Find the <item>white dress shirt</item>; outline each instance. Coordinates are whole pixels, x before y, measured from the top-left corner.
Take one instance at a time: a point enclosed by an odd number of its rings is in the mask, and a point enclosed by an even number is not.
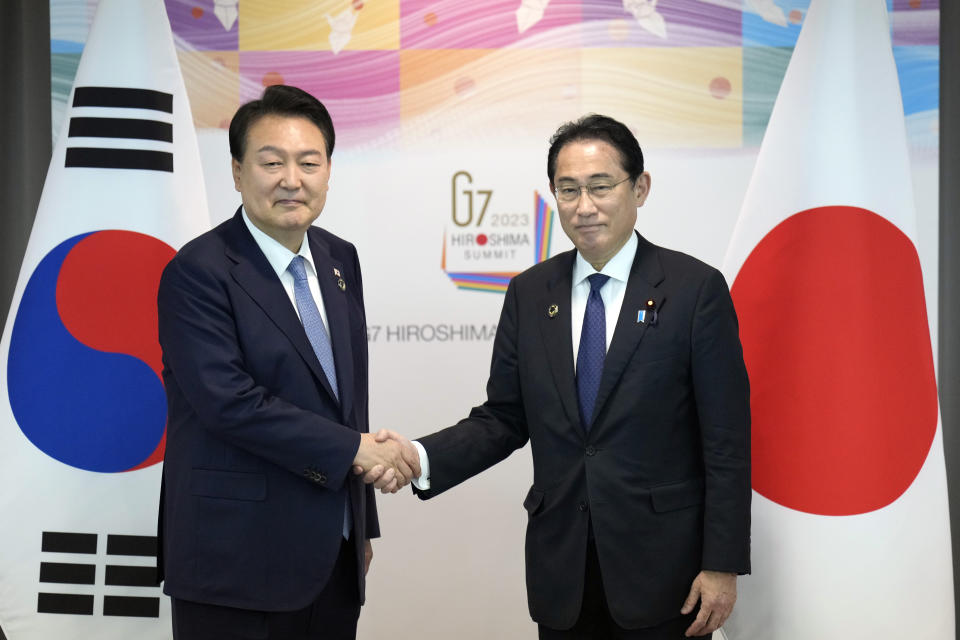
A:
[[[278,276],[298,316],[299,312],[296,305],[294,289],[294,277],[287,269],[294,257],[300,255],[305,259],[306,265],[305,269],[308,281],[308,286],[329,335],[329,325],[313,259],[305,233],[298,252],[294,253],[276,240],[255,226],[243,208],[242,217],[247,227],[259,247]]]
[[[627,242],[614,257],[609,260],[599,272],[578,252],[574,263],[571,296],[571,329],[574,363],[576,365],[585,310],[591,287],[588,278],[595,273],[606,275],[610,278],[599,291],[604,304],[606,328],[606,349],[609,349],[617,322],[619,317],[626,288],[638,245],[637,234],[631,233]]]
[[[599,272],[577,251],[572,276],[571,301],[571,330],[574,364],[576,364],[586,305],[591,289],[588,277],[597,272],[610,277],[599,291],[604,303],[606,327],[606,348],[609,349],[620,312],[628,280],[638,246],[638,240],[635,233],[631,233],[629,239],[616,255],[609,260]],[[420,490],[430,489],[429,459],[424,448],[418,441],[412,441],[420,456],[421,476],[411,481]]]

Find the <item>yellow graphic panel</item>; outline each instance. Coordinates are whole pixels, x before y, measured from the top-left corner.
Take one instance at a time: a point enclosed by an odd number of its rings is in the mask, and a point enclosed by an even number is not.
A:
[[[742,53],[739,47],[675,47],[671,48],[582,49],[581,81],[583,111],[607,114],[630,125],[642,146],[675,147],[740,147],[742,137]]]
[[[338,52],[344,50],[382,50],[399,48],[400,15],[399,0],[285,0],[281,2],[274,0],[243,0],[239,6],[239,50],[305,50]]]
[[[178,50],[177,54],[195,123],[197,127],[227,128],[232,117],[239,105],[239,54],[235,51],[188,51]]]
[[[410,142],[439,134],[443,137],[474,137],[480,139],[496,137],[544,139],[561,121],[576,117],[580,112],[579,68],[581,52],[576,50],[486,49],[461,50],[401,50],[400,56],[401,119],[405,141]]]

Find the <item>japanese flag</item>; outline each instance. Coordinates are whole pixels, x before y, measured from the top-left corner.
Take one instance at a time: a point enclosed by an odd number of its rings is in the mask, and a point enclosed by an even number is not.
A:
[[[884,0],[812,0],[772,114],[724,266],[738,313],[751,388],[753,489],[753,575],[740,580],[740,597],[724,633],[732,640],[771,640],[884,638],[953,639],[954,633],[952,570],[944,460],[929,323],[916,241],[914,204],[903,111]]]

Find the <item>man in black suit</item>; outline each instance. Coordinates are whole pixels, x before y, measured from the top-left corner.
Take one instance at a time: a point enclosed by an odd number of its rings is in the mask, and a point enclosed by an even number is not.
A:
[[[174,639],[271,638],[281,640],[354,638],[372,551],[370,540],[380,535],[372,489],[350,473],[351,466],[387,468],[383,480],[395,488],[420,469],[414,456],[407,465],[396,442],[376,442],[368,432],[367,339],[360,267],[353,245],[312,224],[324,208],[335,137],[329,113],[316,98],[294,87],[272,86],[257,100],[243,105],[234,116],[229,133],[233,175],[243,203],[233,218],[185,245],[165,268],[158,291],[159,332],[168,405],[168,430],[160,509],[161,575],[172,601]]]
[[[625,125],[604,116],[592,115],[562,126],[552,138],[547,170],[562,227],[577,248],[532,267],[512,280],[507,291],[494,345],[486,402],[456,425],[418,440],[423,476],[413,481],[417,495],[427,500],[487,469],[530,440],[535,478],[523,504],[528,513],[526,566],[529,609],[542,638],[678,638],[708,634],[723,624],[735,604],[737,574],[749,573],[750,469],[749,442],[749,391],[734,308],[724,278],[718,271],[689,256],[653,245],[634,231],[638,209],[647,198],[651,185],[639,144]],[[365,480],[378,478],[374,469]]]

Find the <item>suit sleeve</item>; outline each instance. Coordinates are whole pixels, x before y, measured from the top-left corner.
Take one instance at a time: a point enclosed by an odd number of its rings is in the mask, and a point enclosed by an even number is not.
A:
[[[414,492],[422,499],[429,499],[485,470],[504,459],[527,442],[528,434],[523,403],[518,361],[518,344],[519,322],[517,285],[515,280],[510,283],[506,294],[494,343],[490,374],[487,385],[487,402],[471,410],[469,416],[455,425],[418,440],[426,450],[430,466],[430,489],[422,491],[414,487]]]
[[[176,428],[175,421],[196,422],[220,439],[300,475],[307,469],[321,469],[326,477],[322,486],[335,491],[342,487],[359,446],[360,434],[355,430],[284,400],[257,383],[247,371],[238,337],[235,316],[223,282],[201,264],[176,256],[164,271],[158,290],[159,335],[165,368],[180,392],[173,397],[182,397],[188,406],[171,412],[171,427]],[[194,424],[185,424],[182,428],[195,428]]]
[[[750,419],[749,386],[734,306],[724,278],[718,271],[712,270],[700,290],[692,327],[692,373],[695,399],[700,425],[705,476],[704,542],[702,569],[749,574],[751,480],[750,475]]]

